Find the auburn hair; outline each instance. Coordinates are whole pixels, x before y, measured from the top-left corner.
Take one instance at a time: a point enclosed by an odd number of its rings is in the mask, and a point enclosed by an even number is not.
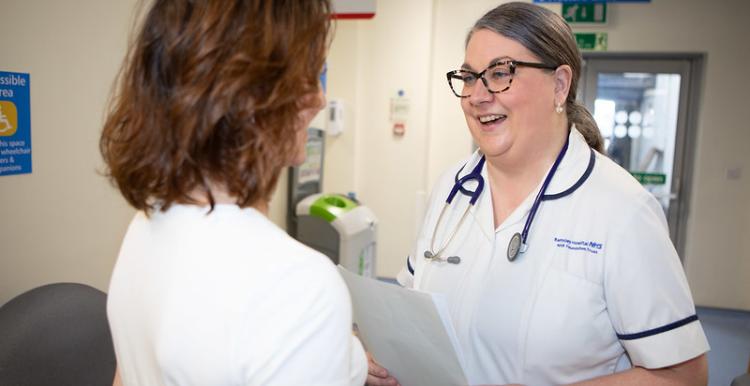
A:
[[[195,192],[204,193],[213,208],[215,202],[211,187],[221,187],[243,207],[270,200],[281,170],[288,165],[295,150],[300,112],[316,103],[316,98],[305,98],[318,91],[320,74],[330,39],[330,5],[328,0],[154,0],[131,44],[110,102],[100,141],[100,150],[106,165],[105,173],[132,206],[147,213],[158,209],[165,210],[174,203],[197,203]]]

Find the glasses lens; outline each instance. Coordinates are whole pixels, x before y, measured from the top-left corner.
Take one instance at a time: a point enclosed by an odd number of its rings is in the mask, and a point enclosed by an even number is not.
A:
[[[453,91],[456,95],[463,96],[469,96],[472,88],[478,79],[475,75],[469,72],[459,70],[450,75],[450,85]]]
[[[498,93],[507,90],[510,84],[512,76],[511,72],[510,65],[505,63],[499,63],[485,70],[482,76],[486,81],[487,88],[492,92]],[[459,70],[452,73],[450,77],[450,85],[454,93],[459,96],[465,97],[470,95],[477,82],[481,81],[473,72]]]
[[[493,92],[501,92],[506,90],[510,84],[512,73],[511,75],[510,64],[500,63],[487,69],[484,75],[484,77],[487,81],[488,88]]]

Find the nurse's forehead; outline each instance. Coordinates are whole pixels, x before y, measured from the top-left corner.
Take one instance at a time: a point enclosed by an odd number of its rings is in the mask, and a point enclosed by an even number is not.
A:
[[[481,29],[473,33],[466,47],[464,62],[462,68],[477,70],[483,69],[499,60],[508,59],[523,61],[531,61],[536,60],[534,56],[528,49],[518,42],[492,31],[485,29]]]

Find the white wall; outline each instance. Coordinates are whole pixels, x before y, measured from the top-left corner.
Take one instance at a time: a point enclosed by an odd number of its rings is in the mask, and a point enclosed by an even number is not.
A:
[[[325,146],[325,158],[323,176],[323,191],[340,193],[357,192],[362,188],[357,183],[356,169],[361,168],[362,157],[360,132],[361,119],[364,115],[359,108],[360,94],[365,94],[359,86],[363,72],[361,68],[363,45],[359,43],[362,29],[361,24],[368,21],[343,20],[335,24],[335,39],[329,52],[327,61],[328,71],[326,96],[330,100],[338,100],[343,102],[344,112],[344,123],[342,132],[338,137],[327,136]]]
[[[324,183],[324,191],[353,191],[379,217],[377,274],[394,277],[403,264],[415,237],[416,201],[424,194],[426,139],[430,59],[432,0],[411,0],[407,1],[378,1],[376,17],[371,20],[338,22],[336,38],[331,48],[328,71],[330,82],[329,99],[343,98],[346,108],[346,132],[340,137],[328,138]],[[401,88],[412,103],[404,137],[393,136],[389,117],[390,101]]]
[[[109,90],[125,51],[128,30],[131,24],[134,1],[77,0],[67,2],[30,0],[1,0],[0,47],[0,70],[30,73],[32,152],[33,174],[0,177],[0,305],[22,291],[50,282],[71,281],[87,283],[102,289],[106,287],[119,243],[132,212],[98,172],[102,165],[98,150],[98,141],[103,115],[103,107],[109,94]]]

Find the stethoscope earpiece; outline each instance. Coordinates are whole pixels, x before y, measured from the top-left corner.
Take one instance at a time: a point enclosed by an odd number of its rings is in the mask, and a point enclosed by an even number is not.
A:
[[[461,260],[462,259],[458,256],[451,256],[447,258],[446,261],[451,264],[459,264]]]
[[[427,259],[438,261],[446,262],[450,264],[458,264],[461,262],[461,258],[458,256],[451,256],[447,258],[442,258],[433,254],[432,252],[428,251],[424,251],[424,257]]]

